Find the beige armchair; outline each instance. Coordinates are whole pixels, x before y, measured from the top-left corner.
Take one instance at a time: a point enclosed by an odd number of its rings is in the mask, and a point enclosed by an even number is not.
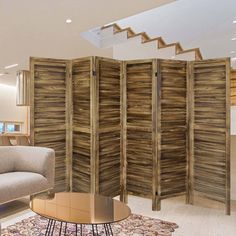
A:
[[[37,147],[13,146],[1,146],[0,149],[0,204],[8,202],[26,196],[53,189],[54,185],[55,161],[55,154],[54,150],[46,148]]]

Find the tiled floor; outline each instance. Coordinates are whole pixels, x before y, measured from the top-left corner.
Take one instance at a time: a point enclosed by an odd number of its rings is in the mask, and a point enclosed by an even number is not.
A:
[[[203,201],[197,200],[195,206],[190,205],[186,205],[183,197],[174,198],[165,200],[162,201],[162,210],[159,212],[153,212],[151,209],[151,200],[140,198],[132,196],[129,196],[129,205],[134,213],[140,214],[177,223],[180,226],[172,236],[236,236],[236,202],[232,202],[232,212],[231,216],[225,216],[223,206],[220,204],[209,202],[205,200]],[[0,215],[2,223],[2,227],[5,227],[18,221],[34,214],[27,208],[28,204],[28,200],[24,200],[10,203],[0,208]]]

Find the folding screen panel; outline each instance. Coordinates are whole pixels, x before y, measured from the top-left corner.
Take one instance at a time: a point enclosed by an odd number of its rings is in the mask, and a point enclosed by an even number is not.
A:
[[[159,127],[158,132],[160,132],[160,141],[161,145],[158,151],[160,154],[160,177],[161,199],[182,194],[186,194],[187,184],[187,167],[186,169],[187,161],[187,73],[186,62],[174,60],[158,60],[158,88],[161,92],[160,106],[158,106],[158,113],[160,116],[158,127]]]
[[[55,150],[56,156],[55,183],[55,187],[56,191],[63,191],[67,189],[69,184],[68,179],[69,178],[68,174],[67,163],[69,156],[67,152],[67,146],[69,141],[67,138],[67,129],[69,124],[69,120],[67,110],[68,99],[67,86],[69,79],[69,62],[65,60],[49,59],[31,58],[31,112],[31,141],[33,145],[52,148]]]
[[[101,58],[96,58],[96,91],[97,89],[96,97],[98,113],[96,124],[97,133],[98,137],[97,141],[98,167],[98,192],[103,195],[115,197],[120,194],[120,176],[121,144],[121,88],[121,67],[122,63],[116,60]]]
[[[154,181],[156,177],[153,173],[156,166],[153,168],[153,161],[157,164],[155,147],[155,134],[156,114],[153,110],[157,108],[153,104],[155,102],[155,96],[153,92],[157,87],[153,88],[156,80],[155,75],[155,60],[140,60],[136,61],[126,61],[124,67],[124,81],[123,90],[124,96],[123,105],[124,115],[123,113],[124,121],[124,142],[123,146],[125,155],[124,160],[125,167],[123,175],[124,194],[134,194],[134,195],[152,198],[154,193],[156,196],[156,185]]]
[[[234,69],[235,70],[231,70],[231,104],[232,106],[236,106],[236,70]]]
[[[209,198],[226,204],[226,213],[230,215],[230,129],[230,61],[223,59],[221,60],[211,60],[199,62],[191,62],[189,67],[190,97],[190,153],[191,159],[190,176],[192,176],[190,188],[204,196]],[[191,202],[193,202],[193,192],[192,190],[190,197]]]
[[[93,154],[91,149],[92,143],[91,111],[91,107],[92,103],[91,96],[93,81],[92,69],[93,65],[93,58],[81,58],[83,59],[73,60],[72,63],[72,83],[73,105],[73,111],[70,113],[73,114],[73,147],[72,170],[72,190],[80,192],[91,192],[91,166],[92,162],[91,157]]]

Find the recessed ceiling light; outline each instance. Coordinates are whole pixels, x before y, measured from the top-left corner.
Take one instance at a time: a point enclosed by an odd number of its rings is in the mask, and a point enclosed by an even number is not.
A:
[[[3,76],[4,74],[5,73],[0,73],[0,76]]]
[[[234,21],[231,23],[236,24],[236,20],[232,20]]]
[[[5,66],[5,69],[8,69],[13,68],[18,66],[18,64],[13,64],[11,65]]]
[[[236,39],[236,37],[230,39],[233,41],[235,41]]]
[[[72,21],[69,17],[67,20],[66,18],[66,23],[68,24],[72,23]]]
[[[233,50],[229,52],[231,53],[229,54],[232,54],[236,52]]]

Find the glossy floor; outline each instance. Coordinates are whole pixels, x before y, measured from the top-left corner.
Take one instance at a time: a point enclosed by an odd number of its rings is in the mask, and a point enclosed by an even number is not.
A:
[[[177,223],[179,227],[172,236],[236,236],[236,201],[232,201],[232,212],[231,216],[226,216],[224,213],[223,205],[200,199],[197,199],[195,206],[185,204],[184,198],[181,197],[169,199],[162,201],[162,210],[159,212],[155,212],[151,211],[151,200],[140,198],[132,196],[129,196],[129,205],[131,208],[132,212]],[[25,198],[24,200],[13,202],[1,207],[0,210],[0,215],[2,223],[2,227],[5,227],[27,217],[35,214],[28,209],[28,202]]]

